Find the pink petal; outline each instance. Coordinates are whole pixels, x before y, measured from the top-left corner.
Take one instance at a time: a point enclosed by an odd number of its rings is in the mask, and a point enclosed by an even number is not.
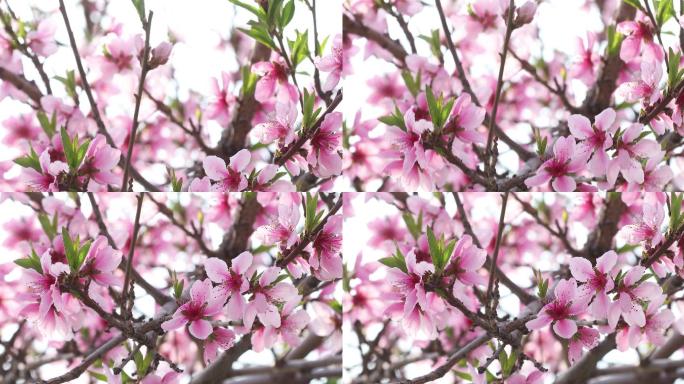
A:
[[[252,265],[253,257],[251,253],[247,251],[245,251],[232,260],[231,269],[236,273],[241,275],[245,273]]]
[[[572,337],[577,331],[577,327],[574,321],[567,319],[557,320],[553,327],[554,331],[561,337],[568,339]]]
[[[250,151],[246,149],[242,149],[230,158],[230,167],[237,172],[242,172],[249,164],[251,160],[251,155]]]
[[[569,128],[572,135],[579,139],[585,139],[593,135],[593,130],[591,126],[591,123],[587,117],[577,114],[568,117],[567,123]]]
[[[552,185],[555,191],[560,192],[571,192],[575,191],[576,187],[576,183],[574,179],[569,176],[565,175],[556,178],[552,181]]]
[[[166,331],[171,331],[179,328],[183,326],[187,323],[187,318],[177,313],[171,319],[166,321],[161,324],[161,328]]]
[[[220,259],[215,257],[211,257],[206,260],[204,264],[205,270],[209,279],[216,283],[222,283],[229,275],[228,268],[225,262]]]
[[[587,259],[580,257],[572,257],[569,262],[570,270],[573,277],[579,281],[585,282],[593,276],[594,274],[593,268],[591,264]]]
[[[207,320],[202,319],[191,322],[189,328],[190,333],[196,338],[202,340],[206,339],[212,332],[213,330],[211,323]]]
[[[228,174],[225,162],[220,158],[216,156],[207,156],[203,161],[203,167],[208,177],[212,180],[221,180],[225,179]]]

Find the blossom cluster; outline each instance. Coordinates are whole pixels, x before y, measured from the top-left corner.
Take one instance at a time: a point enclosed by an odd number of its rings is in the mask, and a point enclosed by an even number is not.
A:
[[[195,35],[203,31],[184,34],[174,20],[163,20],[171,27],[165,32],[153,16],[156,10],[139,0],[128,3],[129,11],[137,11],[140,21],[113,10],[104,1],[81,5],[88,23],[82,32],[76,18],[81,7],[72,7],[61,0],[46,8],[37,4],[24,4],[15,9],[9,3],[0,8],[0,66],[0,105],[4,117],[0,123],[3,145],[13,149],[2,156],[2,190],[53,192],[60,191],[144,190],[149,191],[293,191],[331,185],[342,169],[342,114],[336,110],[341,101],[342,44],[341,31],[321,26],[317,18],[340,12],[333,7],[316,7],[308,2],[271,0],[256,7],[241,1],[224,2],[222,11],[234,12],[234,17],[252,17],[248,24],[212,34],[218,41],[216,53],[239,58],[237,65],[226,65],[220,72],[205,74],[201,80],[212,84],[208,93],[200,91],[200,84],[189,84],[175,73],[184,70]],[[311,26],[289,24],[294,18],[307,19]],[[169,36],[160,42],[156,36]]]
[[[541,382],[555,376],[559,380],[584,366],[584,354],[600,345],[599,360],[613,347],[627,356],[634,350],[659,354],[658,349],[682,331],[682,309],[678,301],[684,269],[682,246],[681,195],[660,193],[598,194],[479,194],[408,196],[379,193],[368,196],[358,195],[352,198],[350,211],[371,199],[383,216],[363,221],[369,234],[367,244],[355,248],[343,305],[345,326],[358,332],[354,343],[362,346],[372,341],[381,326],[377,350],[358,349],[365,364],[348,366],[361,381],[386,377],[386,363],[406,369],[396,375],[422,383],[429,377],[435,381],[450,370],[467,382],[488,382],[495,379],[507,382]],[[607,240],[590,235],[599,229]],[[457,355],[462,347],[466,351],[454,361],[449,354]],[[450,369],[434,376],[441,364]],[[670,224],[664,222],[668,211],[669,206]],[[405,337],[410,343],[395,343]],[[347,220],[358,220],[353,213]],[[447,351],[432,355],[429,351]]]
[[[178,198],[160,192],[136,196],[127,194],[22,195],[14,193],[3,196],[6,209],[29,209],[29,214],[3,221],[4,249],[8,254],[21,256],[3,265],[2,285],[10,292],[1,305],[3,327],[19,324],[17,348],[25,356],[58,354],[58,358],[34,364],[35,368],[19,368],[33,363],[20,356],[7,361],[28,380],[52,378],[58,383],[80,364],[86,364],[92,378],[120,382],[137,379],[149,384],[168,375],[164,382],[179,382],[199,367],[209,367],[225,353],[273,353],[286,355],[308,340],[298,358],[338,365],[342,360],[328,361],[341,350],[341,307],[337,291],[342,277],[340,201],[333,195],[287,193],[281,194],[196,194]],[[86,359],[90,349],[107,346],[98,366],[88,367]],[[234,240],[221,232],[241,231]],[[122,206],[124,214],[115,214]]]
[[[610,1],[602,4],[586,0],[577,17],[591,17],[601,20],[601,28],[574,22],[564,35],[577,36],[576,50],[564,46],[552,36],[558,33],[557,24],[566,19],[564,2],[556,0],[538,7],[536,1],[478,0],[457,3],[404,1],[373,2],[356,0],[346,2],[343,18],[348,41],[344,49],[350,63],[345,82],[363,87],[364,102],[351,102],[350,147],[344,175],[360,191],[427,190],[496,190],[589,191],[608,190],[631,191],[660,191],[679,184],[682,125],[682,93],[681,48],[678,40],[669,38],[669,34],[679,35],[680,26],[671,1]],[[366,61],[380,69],[380,73],[366,70]],[[424,20],[440,20],[427,27]]]

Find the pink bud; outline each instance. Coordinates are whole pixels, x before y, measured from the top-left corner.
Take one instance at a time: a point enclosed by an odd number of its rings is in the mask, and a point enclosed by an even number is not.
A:
[[[515,27],[520,27],[531,22],[533,19],[536,12],[537,6],[536,1],[528,1],[517,9],[516,19],[514,23]]]
[[[156,47],[151,51],[152,56],[149,63],[151,69],[158,67],[158,66],[166,64],[168,60],[172,50],[172,45],[168,42],[162,42]]]

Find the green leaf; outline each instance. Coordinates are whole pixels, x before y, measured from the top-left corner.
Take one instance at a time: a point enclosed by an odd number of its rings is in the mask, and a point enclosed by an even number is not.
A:
[[[14,263],[23,268],[28,269],[32,269],[41,274],[43,273],[41,264],[39,258],[35,254],[35,250],[32,255],[24,258],[14,260]]]
[[[446,122],[449,115],[453,106],[454,101],[453,99],[445,103],[443,96],[441,93],[437,99],[429,85],[426,89],[426,100],[427,98],[429,112],[432,119],[432,122],[435,128],[436,132],[440,132]]]
[[[282,8],[283,0],[268,0],[267,22],[268,26],[272,27],[276,25],[276,18],[280,16]]]
[[[108,382],[108,380],[107,376],[101,373],[100,373],[94,371],[90,371],[89,369],[88,373],[91,374],[89,375],[99,381],[106,382],[104,383]]]
[[[407,88],[415,99],[420,91],[421,85],[421,71],[419,70],[417,74],[415,79],[409,71],[403,70],[401,74]]]
[[[659,28],[671,18],[675,16],[675,12],[673,2],[673,0],[660,0],[658,1],[654,0],[654,4],[656,5],[656,17],[657,27]]]
[[[438,241],[431,227],[427,227],[427,236],[430,253],[436,272],[442,271],[446,265],[447,260],[450,255],[445,255],[445,249],[444,240],[442,236]]]
[[[83,264],[92,244],[92,240],[88,240],[83,246],[79,248],[78,253],[78,265],[79,269],[82,264]]]
[[[403,214],[402,216],[407,228],[411,234],[416,241],[420,236],[422,232],[422,210],[419,214],[417,221],[409,212]]]
[[[275,43],[268,32],[260,26],[254,25],[251,29],[241,28],[242,27],[236,28],[241,31],[245,34],[251,37],[255,40],[261,43],[272,50],[278,50]]]
[[[290,49],[291,55],[291,61],[294,68],[296,69],[298,65],[307,58],[309,54],[308,41],[308,30],[305,30],[302,34],[297,30],[297,36],[295,40],[288,40],[288,45]]]
[[[671,233],[675,233],[679,228],[682,223],[683,216],[682,215],[682,202],[684,198],[684,194],[672,192],[671,191],[669,205],[670,215],[670,219],[669,228]]]
[[[616,30],[616,25],[610,25],[607,29],[607,42],[608,40],[607,50],[608,56],[614,57],[618,55],[620,51],[621,44],[624,38],[625,37]]]
[[[132,0],[132,2],[136,10],[141,21],[141,22],[145,23],[145,1],[143,0]]]
[[[14,160],[15,163],[25,168],[31,168],[40,173],[42,173],[42,170],[39,157],[31,145],[30,146],[30,152],[29,154]]]
[[[315,92],[309,93],[307,89],[304,87],[303,100],[303,107],[302,128],[305,133],[309,128],[311,128],[316,120],[317,114],[314,110],[314,106],[316,97]]]
[[[293,18],[295,10],[295,5],[294,0],[291,0],[283,6],[282,12],[280,20],[280,25],[281,29],[285,28],[291,21]]]
[[[391,126],[395,126],[399,128],[403,131],[407,130],[403,114],[401,112],[395,103],[395,108],[392,115],[384,116],[378,118],[379,121],[387,125]]]
[[[342,282],[343,290],[348,293],[351,291],[350,280],[350,276],[348,268],[346,263],[343,263],[343,277]]]
[[[75,273],[77,272],[80,266],[79,259],[80,261],[79,248],[79,238],[73,239],[65,226],[62,229],[62,236],[66,258],[71,271]]]
[[[56,115],[53,111],[52,117],[48,118],[46,114],[42,111],[37,112],[37,117],[41,126],[48,137],[52,138],[52,137],[56,131]]]
[[[426,97],[428,105],[429,112],[432,119],[434,125],[438,127],[438,122],[441,117],[441,111],[431,87],[428,86],[426,89]]]
[[[402,265],[402,264],[397,258],[393,257],[386,257],[380,259],[379,262],[391,268],[398,268],[403,270]]]
[[[396,249],[396,253],[390,257],[380,258],[379,262],[391,268],[397,268],[401,270],[407,274],[407,269],[404,255],[398,247]]]
[[[517,361],[517,352],[516,350],[512,350],[510,355],[507,357],[506,362],[505,364],[502,364],[502,372],[504,377],[508,377],[512,372],[515,365]]]
[[[441,50],[442,45],[440,38],[439,29],[433,29],[430,35],[420,35],[419,38],[425,41],[429,44],[431,52],[440,62],[444,59]]]
[[[57,213],[55,213],[52,220],[46,214],[41,212],[38,216],[39,221],[43,230],[50,240],[51,242],[57,234]]]
[[[265,21],[266,19],[266,14],[264,10],[259,6],[255,6],[239,0],[228,0],[229,2],[250,12],[256,16],[257,16],[260,21]]]
[[[75,159],[73,151],[72,143],[71,139],[66,131],[65,127],[61,127],[60,130],[61,139],[67,163],[72,170],[72,165]]]
[[[309,234],[312,233],[317,224],[316,221],[317,216],[318,198],[318,194],[311,194],[308,192],[306,193],[305,210],[305,233]]]
[[[456,370],[452,370],[453,373],[460,378],[466,381],[472,381],[472,377],[469,373]]]
[[[635,8],[636,8],[643,11],[644,9],[639,0],[623,0],[623,2],[632,6]]]

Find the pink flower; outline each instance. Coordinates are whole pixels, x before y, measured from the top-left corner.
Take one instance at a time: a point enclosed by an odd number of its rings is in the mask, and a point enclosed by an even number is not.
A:
[[[554,157],[544,162],[540,167],[536,175],[525,180],[525,184],[529,187],[539,186],[552,180],[552,185],[554,190],[559,192],[572,191],[576,190],[576,183],[572,176],[585,168],[586,160],[586,154],[577,151],[575,141],[573,137],[559,137],[554,145]]]
[[[260,102],[266,102],[275,93],[279,102],[285,102],[296,103],[298,99],[298,91],[296,87],[288,82],[289,70],[284,60],[279,57],[272,62],[261,62],[257,63],[252,66],[252,71],[261,77],[257,82],[254,95],[256,100]]]
[[[610,161],[607,171],[607,180],[610,186],[614,186],[618,176],[620,173],[628,183],[634,183],[641,184],[644,180],[644,172],[639,158],[647,158],[657,154],[660,150],[660,145],[653,140],[640,138],[641,133],[643,129],[643,125],[635,123],[625,130],[620,139],[615,145],[617,149],[617,155]]]
[[[631,244],[643,242],[650,247],[656,245],[662,241],[663,237],[661,230],[661,226],[664,219],[664,210],[663,206],[655,203],[644,203],[642,209],[643,214],[639,216],[638,221],[625,227],[624,230]]]
[[[397,216],[390,216],[376,219],[372,221],[368,224],[368,228],[371,232],[371,237],[368,243],[369,246],[374,247],[379,247],[386,244],[394,247],[394,243],[398,243],[402,242],[408,233],[400,224],[400,218]]]
[[[253,290],[254,294],[253,299],[247,304],[243,320],[246,327],[250,329],[257,315],[260,322],[267,327],[271,327],[278,328],[281,324],[281,319],[276,304],[283,303],[288,303],[294,301],[298,302],[300,297],[296,287],[289,282],[281,281],[273,285],[279,274],[281,269],[277,267],[269,267],[262,274]]]
[[[406,185],[409,190],[413,190],[419,185],[428,185],[432,184],[431,176],[425,171],[428,167],[428,157],[422,141],[422,134],[433,130],[433,126],[430,121],[419,119],[417,121],[413,108],[409,108],[404,115],[405,131],[397,127],[389,127],[387,134],[389,142],[400,151],[403,157],[403,161],[399,165],[402,171],[402,180]]]
[[[573,318],[583,313],[588,303],[589,299],[578,294],[576,281],[573,279],[559,281],[555,289],[555,299],[543,307],[540,311],[536,319],[528,321],[526,325],[529,330],[540,329],[553,322],[553,329],[558,336],[567,339],[571,338],[577,331],[577,326]]]
[[[572,364],[578,360],[582,355],[584,348],[590,350],[597,346],[599,341],[599,331],[592,328],[586,327],[579,327],[576,334],[572,338],[569,343],[568,350],[568,358]]]
[[[2,226],[6,237],[3,244],[7,249],[15,249],[19,244],[26,245],[25,249],[29,249],[28,245],[39,241],[43,232],[35,227],[32,221],[28,220],[24,218],[8,221]],[[28,243],[30,244],[23,244]]]
[[[341,145],[342,112],[333,112],[326,115],[319,128],[310,139],[311,147],[306,159],[313,169],[313,174],[321,178],[325,178],[340,174],[342,170],[342,159],[338,151]]]
[[[299,345],[300,341],[299,334],[308,324],[310,319],[308,314],[303,310],[292,311],[299,304],[295,302],[289,302],[284,305],[280,318],[279,326],[269,326],[261,327],[254,331],[251,339],[254,351],[259,352],[271,347],[280,340],[285,342],[292,347]]]
[[[219,182],[212,185],[212,190],[220,192],[233,191],[241,191],[247,188],[248,182],[244,173],[251,161],[251,155],[250,151],[246,149],[242,149],[230,158],[230,162],[227,168],[223,159],[216,156],[208,156],[204,159],[203,164],[204,169],[208,177],[212,180]]]
[[[659,151],[658,153],[649,157],[644,167],[644,180],[642,184],[632,183],[629,184],[627,189],[631,191],[642,190],[649,192],[664,191],[666,184],[670,182],[674,176],[672,169],[666,164],[661,164],[665,154],[665,151]]]
[[[271,119],[265,122],[255,125],[252,135],[260,142],[264,144],[270,144],[277,141],[280,146],[285,146],[291,143],[295,137],[295,126],[297,114],[297,110],[295,104],[285,103],[276,103],[276,109],[275,116]]]
[[[664,58],[664,53],[661,48],[654,40],[654,28],[649,19],[643,14],[639,12],[636,22],[630,20],[621,22],[617,27],[617,32],[626,36],[621,44],[620,57],[625,62],[632,60],[640,54],[643,42],[644,48],[644,54],[645,58],[655,59],[661,63]]]
[[[600,62],[600,56],[594,49],[596,42],[596,35],[588,31],[586,45],[584,43],[583,39],[579,37],[577,39],[577,49],[580,55],[580,57],[573,65],[570,70],[570,77],[579,79],[587,85],[590,85],[594,83],[596,76],[596,70],[597,66]]]
[[[212,91],[213,95],[212,100],[208,107],[207,116],[210,119],[215,119],[222,125],[228,124],[232,119],[232,109],[236,99],[235,98],[230,91],[229,87],[231,82],[229,73],[223,72],[222,75],[222,87],[216,78],[212,80]]]
[[[144,47],[144,42],[141,35],[139,34],[125,38],[110,33],[111,41],[105,45],[104,51],[106,66],[102,69],[105,76],[116,73],[139,68],[139,61],[136,59]]]
[[[213,282],[219,284],[217,288],[221,291],[225,298],[229,298],[227,305],[228,311],[228,318],[231,320],[240,320],[245,312],[246,302],[242,294],[249,290],[249,276],[246,274],[252,265],[253,257],[250,252],[243,252],[232,260],[230,270],[227,266],[226,262],[218,258],[213,257],[206,260],[204,264],[207,275]]]
[[[142,379],[141,384],[177,384],[180,374],[174,371],[166,372],[163,377],[159,377],[158,375],[154,374],[150,374],[146,376],[146,377]],[[205,347],[206,349],[206,344]]]
[[[79,169],[79,175],[83,175],[100,184],[106,185],[117,184],[118,178],[112,171],[119,161],[121,156],[121,151],[108,145],[103,135],[98,134],[91,142],[87,150],[85,159]]]
[[[657,101],[662,97],[661,93],[659,89],[659,85],[662,75],[662,67],[660,63],[644,59],[641,63],[641,79],[636,81],[622,83],[617,91],[622,96],[629,102],[633,102],[642,100],[645,106],[651,105]],[[656,132],[661,135],[664,132]]]
[[[23,145],[37,139],[42,131],[40,126],[36,125],[34,115],[30,114],[23,114],[16,116],[7,116],[4,120],[2,124],[6,129],[2,142],[8,146]]]
[[[48,316],[53,316],[56,314],[49,312],[53,306],[58,311],[65,306],[64,300],[67,299],[60,289],[59,279],[60,275],[70,273],[69,267],[65,264],[60,262],[52,262],[50,248],[40,256],[41,272],[30,269],[25,269],[24,281],[32,293],[39,297],[39,305],[37,313],[38,320],[48,320]]]
[[[57,46],[55,38],[55,33],[57,26],[52,19],[45,19],[39,23],[36,29],[28,32],[26,35],[26,41],[28,46],[37,54],[41,56],[49,56],[57,51]]]
[[[59,189],[57,177],[61,172],[68,172],[68,166],[63,161],[51,162],[50,157],[49,150],[45,149],[39,157],[39,160],[41,168],[41,173],[32,168],[24,168],[24,174],[25,180],[30,189],[42,192],[49,192],[58,191]]]
[[[612,145],[612,136],[618,128],[614,125],[616,114],[612,108],[607,108],[595,117],[595,122],[593,126],[587,117],[578,114],[572,115],[568,118],[568,124],[570,131],[575,138],[582,140],[578,145],[578,150],[592,156],[588,163],[589,170],[596,176],[604,176],[608,167],[609,158],[606,152]]]
[[[652,300],[662,294],[662,290],[656,283],[650,282],[640,282],[645,270],[643,266],[633,266],[625,275],[617,289],[618,295],[617,301],[613,303],[609,311],[608,321],[610,326],[614,328],[621,314],[626,323],[631,326],[645,327],[646,319],[641,302]]]
[[[484,283],[484,278],[476,272],[482,266],[486,259],[486,251],[474,246],[472,239],[469,235],[463,235],[456,244],[452,255],[450,264],[446,270],[448,275],[454,274],[455,279],[454,288],[454,295],[458,297],[466,286],[480,284]]]
[[[323,281],[334,280],[342,277],[342,258],[340,253],[342,246],[342,223],[343,219],[341,215],[335,215],[330,217],[322,229],[312,243],[313,252],[308,261],[316,277]]]
[[[114,249],[108,244],[107,239],[103,236],[98,236],[93,242],[82,266],[80,270],[80,275],[89,277],[94,282],[104,287],[115,286],[120,286],[119,280],[114,276],[114,272],[121,262],[122,257],[122,253]],[[102,299],[99,301],[104,301],[96,291],[92,289],[95,285],[90,283],[89,290],[89,295],[95,299]]]
[[[204,344],[204,350],[203,357],[206,365],[215,360],[218,350],[228,350],[234,345],[235,339],[235,333],[229,329],[221,328],[215,328],[210,336],[206,340]]]
[[[149,63],[150,68],[153,69],[159,66],[166,64],[170,56],[173,46],[169,42],[163,41],[156,47],[151,50],[151,57]]]
[[[417,263],[415,253],[412,249],[405,256],[406,272],[396,268],[387,269],[387,279],[397,294],[389,294],[387,298],[395,302],[387,308],[386,312],[403,312],[403,326],[412,337],[423,339],[424,338],[430,339],[436,336],[436,325],[432,316],[444,310],[444,302],[433,292],[426,293],[423,278],[427,273],[434,273],[434,265],[423,261]]]
[[[300,208],[298,204],[293,203],[289,204],[278,204],[278,214],[277,219],[273,220],[270,224],[257,228],[255,235],[265,244],[270,245],[280,243],[281,247],[287,248],[292,246],[298,238],[296,227],[300,220]]]
[[[189,331],[197,339],[204,340],[212,333],[213,329],[211,322],[207,319],[220,313],[223,307],[225,300],[225,296],[221,294],[220,288],[213,288],[210,279],[203,280],[194,282],[190,291],[190,300],[182,305],[176,310],[171,319],[161,324],[162,329],[166,331],[171,331],[181,327],[189,323]]]
[[[325,92],[332,90],[339,82],[343,67],[342,42],[342,38],[339,34],[334,37],[331,52],[328,56],[321,57],[316,59],[316,66],[320,71],[329,73],[329,74],[325,82],[322,86],[322,90]]]
[[[456,137],[462,141],[468,143],[484,143],[484,135],[476,130],[483,124],[486,113],[485,109],[478,106],[472,103],[470,95],[465,92],[457,98],[454,104],[449,121],[445,125],[444,130],[448,133],[453,132]]]
[[[611,291],[614,287],[613,277],[611,272],[617,261],[618,255],[613,251],[608,251],[596,260],[596,267],[592,267],[591,263],[587,259],[580,257],[574,257],[570,259],[569,264],[572,275],[577,281],[585,283],[579,287],[580,294],[594,299],[589,308],[590,312],[594,317],[602,319],[607,319],[610,300],[607,293]]]
[[[318,130],[311,138],[311,150],[307,156],[306,159],[313,168],[313,174],[322,178],[338,175],[342,172],[342,158],[338,152],[342,143],[342,137],[341,133],[342,123],[342,113],[338,112],[332,112],[325,116]]]
[[[617,332],[616,339],[618,350],[625,351],[630,348],[637,348],[643,336],[647,337],[649,342],[657,346],[662,346],[666,341],[664,335],[667,330],[674,321],[674,315],[668,308],[660,310],[666,298],[666,295],[660,295],[650,301],[647,307],[645,315],[645,322],[643,326],[631,325],[622,328]]]

